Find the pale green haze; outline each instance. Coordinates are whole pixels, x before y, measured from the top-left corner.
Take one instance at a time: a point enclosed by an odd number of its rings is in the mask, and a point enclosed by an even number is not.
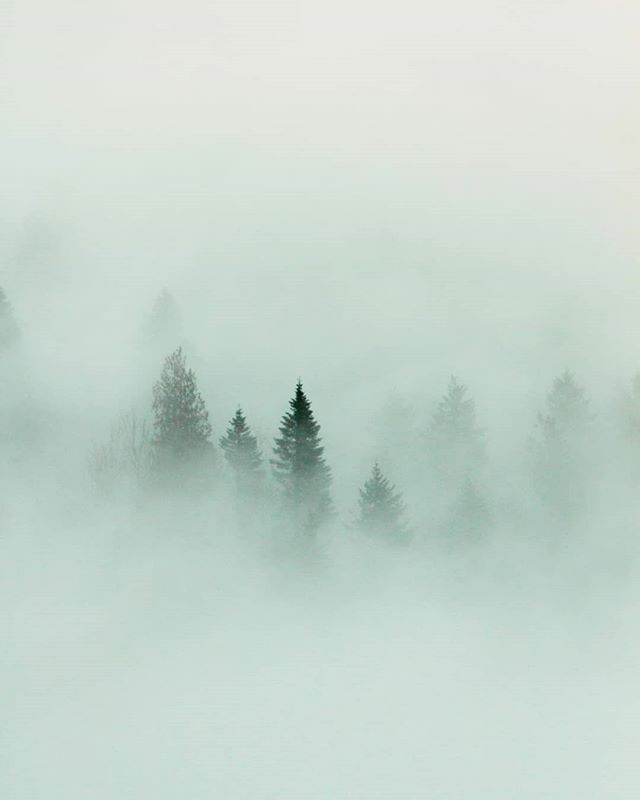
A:
[[[640,4],[631,0],[103,0],[2,0],[0,15],[0,800],[637,800],[640,795],[640,376],[640,46]]]

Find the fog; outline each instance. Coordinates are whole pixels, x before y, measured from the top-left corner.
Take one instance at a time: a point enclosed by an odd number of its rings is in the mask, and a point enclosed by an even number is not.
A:
[[[412,0],[159,2],[10,0],[0,5],[0,284],[10,306],[0,296],[0,622],[4,645],[0,663],[0,796],[9,800],[297,798],[634,800],[640,793],[638,758],[640,403],[638,313],[638,6],[629,0],[419,3]],[[319,446],[303,403],[309,399],[325,452],[306,450],[304,470],[291,455],[294,428]],[[177,435],[170,381],[193,388],[189,422]],[[250,428],[240,447],[227,432],[239,404]]]

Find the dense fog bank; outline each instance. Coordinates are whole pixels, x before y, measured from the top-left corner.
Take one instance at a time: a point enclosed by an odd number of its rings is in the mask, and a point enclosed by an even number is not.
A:
[[[0,5],[0,561],[0,797],[4,800],[262,800],[423,800],[636,800],[640,793],[637,762],[639,638],[640,340],[638,325],[638,6],[629,0],[398,2],[349,0],[187,0],[183,3],[14,0]]]

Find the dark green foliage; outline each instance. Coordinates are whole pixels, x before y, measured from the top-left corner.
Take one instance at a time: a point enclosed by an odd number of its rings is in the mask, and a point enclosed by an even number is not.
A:
[[[235,474],[238,488],[243,489],[251,489],[262,474],[262,455],[258,447],[256,438],[252,433],[240,406],[230,422],[224,437],[219,440],[220,447],[223,451],[225,459]]]
[[[211,429],[205,404],[198,390],[195,375],[191,369],[187,369],[182,347],[178,349],[166,358],[160,378],[153,388],[153,445],[156,465],[161,468],[193,464],[213,455],[213,449],[210,441]]]
[[[285,506],[295,526],[304,531],[313,533],[321,523],[332,517],[332,505],[329,492],[331,481],[331,472],[323,457],[324,449],[319,435],[320,427],[316,421],[309,401],[299,381],[294,396],[290,401],[290,411],[283,415],[279,429],[280,436],[276,438],[271,463],[276,477],[282,486]]]
[[[406,542],[409,538],[409,531],[404,518],[406,508],[402,496],[384,475],[377,462],[373,466],[370,477],[359,491],[359,510],[358,527],[367,534],[393,542]]]
[[[465,479],[452,505],[444,531],[450,543],[463,544],[480,540],[486,534],[491,522],[491,516],[486,503],[475,484],[469,479]]]
[[[0,351],[4,351],[9,349],[16,344],[19,338],[19,329],[14,317],[12,307],[6,296],[4,290],[0,287]]]
[[[452,375],[445,395],[440,401],[428,429],[427,438],[430,459],[438,478],[450,484],[457,484],[466,477],[476,474],[484,462],[485,454],[485,432],[477,426],[475,401],[468,394],[467,388]]]

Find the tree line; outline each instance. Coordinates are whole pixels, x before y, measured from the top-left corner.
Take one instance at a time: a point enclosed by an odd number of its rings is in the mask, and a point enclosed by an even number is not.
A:
[[[165,490],[206,491],[215,483],[217,449],[222,453],[238,504],[241,508],[266,497],[276,501],[280,517],[301,538],[312,538],[322,526],[338,518],[331,496],[332,473],[325,456],[320,427],[302,382],[297,381],[287,410],[283,413],[269,456],[264,455],[241,406],[237,408],[215,448],[208,411],[199,390],[195,373],[188,365],[182,347],[167,356],[160,376],[153,388],[152,423],[146,437],[147,458],[145,475],[148,484]],[[487,457],[487,434],[477,421],[476,405],[466,386],[453,376],[437,406],[421,441],[429,477],[424,479],[432,503],[445,505],[438,529],[452,541],[477,541],[488,531],[494,515],[482,489],[482,473]],[[553,521],[566,524],[585,504],[594,473],[592,424],[594,417],[585,390],[567,369],[554,380],[527,447],[527,462],[536,500]],[[358,491],[356,528],[374,538],[397,544],[408,544],[414,532],[404,498],[376,460]],[[626,422],[640,443],[640,376],[626,398]],[[126,427],[134,469],[141,449],[135,445],[136,433],[133,418]],[[139,443],[143,442],[145,429],[138,427]]]
[[[325,457],[320,426],[301,380],[296,384],[287,409],[283,413],[269,453],[265,456],[241,406],[235,410],[223,435],[214,443],[209,414],[193,369],[189,367],[182,346],[166,355],[161,372],[153,387],[150,424],[133,413],[123,415],[112,427],[109,440],[93,448],[89,458],[89,472],[96,490],[110,496],[126,485],[136,491],[144,489],[166,492],[212,492],[220,474],[217,453],[223,456],[238,511],[248,514],[251,507],[277,509],[278,520],[301,538],[312,538],[325,525],[338,519],[332,498],[332,472]],[[487,435],[477,420],[476,404],[464,383],[452,376],[424,431],[417,437],[426,472],[419,477],[432,506],[440,508],[437,528],[452,541],[478,540],[490,528],[494,514],[485,492],[482,477],[487,459]],[[553,520],[564,523],[586,506],[598,471],[593,455],[599,444],[593,428],[594,415],[586,391],[569,369],[554,379],[526,449],[528,473],[536,502]],[[377,460],[373,462],[354,499],[357,512],[355,527],[366,534],[391,543],[404,544],[411,540],[414,530],[402,491],[392,483]],[[620,401],[618,419],[618,457],[625,453],[631,456],[624,466],[633,479],[640,477],[640,373]],[[156,304],[148,330],[156,340],[174,336],[178,312],[172,297],[165,291]],[[0,351],[12,348],[19,339],[19,330],[6,296],[0,288]]]

